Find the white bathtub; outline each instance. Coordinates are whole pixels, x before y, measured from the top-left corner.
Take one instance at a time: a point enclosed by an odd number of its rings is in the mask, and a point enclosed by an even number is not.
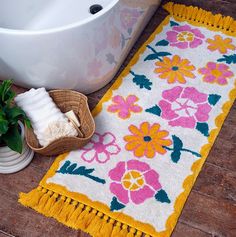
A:
[[[159,5],[160,0],[20,0],[1,0],[0,5],[0,79],[4,79],[13,78],[16,85],[27,87],[66,88],[79,90],[84,93],[89,93],[99,89],[109,82],[113,77],[117,71],[133,45],[149,20]],[[95,4],[98,4],[104,8],[93,16],[90,11],[90,7]],[[93,7],[92,11],[98,10]]]

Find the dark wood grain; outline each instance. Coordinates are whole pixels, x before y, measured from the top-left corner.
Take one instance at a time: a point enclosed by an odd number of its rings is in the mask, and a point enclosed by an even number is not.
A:
[[[172,236],[177,237],[236,237],[236,103],[235,103],[215,143],[191,193],[188,199]],[[8,236],[12,237],[16,236],[21,237],[62,237],[66,236],[75,237],[88,237],[88,235],[79,231],[72,230],[50,218],[46,218],[32,210],[22,206],[17,202],[18,194],[21,190],[27,192],[37,185],[54,160],[54,157],[44,157],[37,154],[30,165],[22,171],[12,175],[0,175],[0,237],[4,237]],[[175,2],[198,6],[207,10],[225,15],[236,16],[236,0],[176,0]],[[155,14],[123,64],[117,75],[124,69],[136,51],[147,39],[167,14],[162,8],[159,8]],[[88,95],[90,109],[93,109],[118,76],[116,76],[109,84],[97,92]],[[13,88],[18,92],[23,92],[25,89],[17,87]],[[164,4],[168,0],[163,0]]]

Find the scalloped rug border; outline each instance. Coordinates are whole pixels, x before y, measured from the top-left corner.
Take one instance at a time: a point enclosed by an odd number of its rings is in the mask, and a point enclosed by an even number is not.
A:
[[[208,139],[208,143],[203,146],[200,151],[202,158],[194,163],[191,168],[193,173],[186,178],[183,184],[184,191],[179,196],[175,202],[173,214],[168,219],[166,223],[166,230],[161,232],[156,232],[150,225],[140,224],[127,218],[122,221],[121,218],[115,218],[110,215],[107,210],[103,209],[99,210],[93,207],[93,205],[89,205],[68,196],[61,195],[55,188],[48,188],[45,181],[49,177],[50,177],[55,169],[59,164],[68,154],[64,154],[58,157],[38,187],[27,194],[20,193],[19,202],[23,205],[31,208],[48,217],[52,217],[69,227],[82,230],[90,234],[95,237],[140,237],[143,235],[147,237],[153,236],[158,237],[169,237],[171,234],[177,222],[179,216],[201,169],[228,114],[233,104],[236,97],[236,81],[235,86],[229,93],[229,100],[222,106],[222,112],[215,120],[216,128],[211,131]],[[180,4],[176,4],[169,2],[163,6],[169,13],[169,14],[150,37],[143,45],[135,55],[129,64],[119,77],[104,96],[93,111],[93,117],[101,112],[103,103],[109,100],[112,95],[112,91],[118,89],[122,82],[124,77],[129,73],[129,69],[138,61],[139,57],[145,50],[146,44],[152,41],[155,37],[169,21],[170,17],[174,17],[178,21],[186,21],[193,25],[205,27],[212,31],[220,31],[227,35],[236,36],[236,21],[231,17],[226,17],[219,14],[214,15],[210,12],[191,6],[187,6]]]

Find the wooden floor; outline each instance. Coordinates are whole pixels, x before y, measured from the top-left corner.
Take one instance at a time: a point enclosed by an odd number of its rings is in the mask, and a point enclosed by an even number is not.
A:
[[[185,206],[172,236],[177,237],[236,237],[236,103],[232,109],[203,168]],[[86,237],[87,235],[79,231],[75,231],[64,226],[53,219],[47,218],[30,209],[25,208],[17,203],[18,195],[20,191],[27,192],[38,185],[39,182],[52,163],[54,158],[48,158],[36,155],[32,162],[27,168],[20,172],[12,175],[0,175],[0,237],[12,236],[27,237]],[[230,15],[236,18],[236,0],[182,0],[177,2],[195,5],[211,11],[225,15]],[[122,67],[123,69],[136,51],[154,30],[167,14],[164,10],[160,8],[152,19]],[[97,92],[89,95],[89,101],[91,109],[93,108],[111,84]],[[22,88],[16,88],[17,91],[22,91]]]

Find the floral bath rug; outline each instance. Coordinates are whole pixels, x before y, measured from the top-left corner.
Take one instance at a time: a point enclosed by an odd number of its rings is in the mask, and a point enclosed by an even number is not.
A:
[[[168,3],[164,7],[170,14],[161,24],[141,48],[132,60],[129,65],[105,95],[93,112],[97,129],[90,143],[81,149],[59,156],[37,188],[29,193],[20,195],[20,202],[24,205],[32,208],[48,217],[53,217],[67,226],[85,231],[93,236],[102,237],[166,236],[170,236],[175,226],[184,204],[207,156],[234,101],[236,93],[235,85],[236,65],[236,23],[232,18],[215,15],[195,7],[187,7],[183,5]]]

